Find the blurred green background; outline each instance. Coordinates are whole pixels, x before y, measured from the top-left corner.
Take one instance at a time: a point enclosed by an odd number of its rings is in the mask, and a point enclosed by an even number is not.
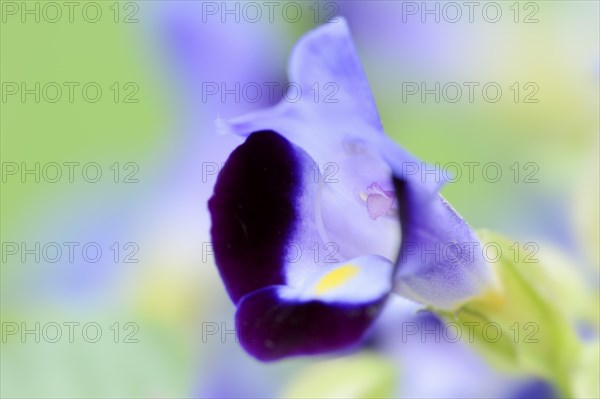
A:
[[[233,330],[233,307],[227,298],[205,243],[209,242],[206,204],[215,175],[207,174],[207,165],[223,162],[236,140],[215,138],[212,124],[218,115],[227,117],[268,105],[268,102],[202,100],[202,82],[285,82],[286,59],[296,39],[333,11],[347,18],[386,130],[397,142],[427,162],[443,165],[456,161],[467,173],[465,162],[498,163],[503,174],[498,182],[488,182],[478,167],[471,182],[464,176],[443,188],[443,194],[474,227],[499,231],[518,239],[557,249],[577,265],[575,272],[595,282],[598,276],[599,183],[599,7],[596,1],[498,2],[504,14],[498,23],[488,23],[476,12],[474,22],[420,21],[419,15],[403,15],[403,2],[365,1],[302,3],[305,16],[292,23],[276,12],[273,23],[265,15],[255,23],[207,12],[206,4],[235,7],[236,2],[98,1],[88,9],[87,2],[78,2],[70,22],[66,6],[56,2],[63,15],[57,22],[50,2],[13,2],[1,0],[2,22],[0,33],[2,98],[0,116],[2,172],[1,212],[2,226],[1,310],[2,318],[1,397],[176,397],[234,395],[217,390],[234,378],[244,396],[279,395],[292,387],[296,374],[315,359],[295,359],[264,367],[246,356],[226,329]],[[487,102],[476,88],[474,101],[421,100],[419,94],[402,99],[407,81],[429,86],[451,82],[495,82],[504,90],[499,102]],[[22,242],[29,249],[55,242],[64,250],[57,263],[22,254]],[[62,338],[56,343],[47,342],[42,332],[22,336],[22,327],[33,329],[37,321],[42,329],[50,323],[62,325]],[[94,344],[80,334],[85,323],[97,323],[103,336]],[[91,81],[103,90],[98,102],[86,101],[82,88]],[[88,242],[103,250],[98,262],[87,261],[80,249]],[[87,182],[81,167],[91,162],[103,174],[97,183]],[[63,176],[54,183],[44,175],[52,161],[62,165]],[[64,322],[77,322],[73,342],[69,342]],[[42,87],[53,81],[63,88],[61,98],[53,104],[54,86]],[[66,242],[78,242],[73,262],[66,255]],[[66,162],[78,162],[72,183],[68,180]],[[534,83],[536,103],[522,101]],[[33,168],[39,163],[39,183],[34,173],[22,175],[22,168]],[[33,90],[39,82],[39,93],[21,96],[22,85]],[[538,23],[526,23],[521,20],[534,9]],[[75,82],[73,102],[63,82]],[[516,82],[521,91],[517,103],[510,88]],[[521,10],[517,24],[511,6]],[[523,181],[534,170],[536,182]],[[514,164],[521,174],[514,182]],[[103,14],[93,23],[96,8]],[[315,7],[322,11],[318,19],[313,13]],[[232,375],[232,363],[241,371]]]

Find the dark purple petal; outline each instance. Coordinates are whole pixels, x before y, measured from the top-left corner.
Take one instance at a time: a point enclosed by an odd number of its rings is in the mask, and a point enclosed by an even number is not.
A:
[[[283,270],[286,247],[298,218],[296,207],[296,200],[300,185],[301,173],[294,148],[288,141],[273,131],[264,131],[251,134],[247,140],[232,153],[219,175],[215,187],[213,196],[209,201],[212,223],[211,233],[216,262],[229,294],[235,303],[245,294],[270,285],[285,284]]]
[[[283,298],[282,293],[288,287],[269,287],[246,296],[240,301],[236,316],[236,327],[239,339],[245,350],[260,360],[269,361],[291,356],[316,354],[346,349],[358,344],[382,308],[387,294],[371,302],[351,304],[341,303],[327,303],[317,300],[302,302]]]

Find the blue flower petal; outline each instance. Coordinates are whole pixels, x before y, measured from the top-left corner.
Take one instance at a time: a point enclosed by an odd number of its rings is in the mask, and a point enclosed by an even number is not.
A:
[[[383,130],[374,100],[366,77],[357,54],[346,19],[338,17],[333,21],[304,35],[296,45],[291,55],[288,67],[290,81],[299,84],[303,93],[310,94],[303,97],[304,105],[311,105],[314,111],[324,119],[335,123],[343,121],[349,126],[355,121],[361,123],[365,122],[375,128],[374,134],[383,134]],[[318,87],[321,91],[317,97],[311,95]]]
[[[400,205],[400,218],[402,226],[402,246],[398,263],[398,269],[395,276],[395,292],[412,300],[444,310],[453,310],[469,299],[495,286],[492,270],[484,259],[480,242],[474,231],[467,224],[439,194],[431,194],[421,185],[407,177],[394,179]]]
[[[337,22],[321,27],[303,37],[293,51],[289,68],[290,80],[300,85],[305,95],[296,103],[283,101],[274,107],[218,123],[219,130],[249,137],[232,155],[219,177],[210,205],[217,263],[228,290],[238,308],[236,318],[242,345],[259,359],[273,359],[296,354],[318,353],[347,347],[362,337],[394,281],[396,292],[420,302],[448,310],[487,288],[493,280],[488,266],[480,257],[452,259],[423,256],[429,245],[478,241],[472,230],[439,195],[440,181],[420,180],[421,173],[410,174],[404,165],[421,168],[426,166],[385,136],[365,77],[360,65],[345,21],[339,17]],[[358,276],[323,296],[314,291],[321,281],[341,267],[360,264]],[[315,84],[334,83],[338,89],[337,102],[319,103],[305,93]],[[339,247],[339,258],[329,265],[322,258],[313,261],[314,245],[321,249],[330,242]],[[286,251],[292,243],[300,256],[292,261]],[[327,330],[333,322],[335,334]],[[329,167],[340,173],[331,175]]]
[[[301,90],[300,101],[294,102],[285,99],[272,108],[264,109],[227,120],[217,120],[217,128],[222,133],[231,133],[246,136],[255,131],[271,129],[280,133],[295,144],[301,147],[319,164],[338,161],[336,153],[344,147],[361,146],[377,137],[384,138],[380,119],[365,75],[361,67],[346,21],[338,16],[337,21],[322,26],[301,38],[292,52],[288,68],[289,81],[295,86],[290,90]]]

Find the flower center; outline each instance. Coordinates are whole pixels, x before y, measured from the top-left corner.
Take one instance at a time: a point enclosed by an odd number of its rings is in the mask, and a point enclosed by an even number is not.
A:
[[[373,182],[368,186],[366,190],[359,193],[359,198],[366,206],[369,216],[373,221],[384,215],[393,217],[397,217],[397,201],[394,191],[384,190],[377,182]]]

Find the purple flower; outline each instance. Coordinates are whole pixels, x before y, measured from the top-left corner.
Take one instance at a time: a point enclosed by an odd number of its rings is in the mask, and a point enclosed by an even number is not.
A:
[[[241,344],[251,354],[260,360],[273,360],[292,355],[315,354],[345,349],[359,344],[392,292],[439,309],[453,310],[466,300],[481,293],[491,285],[492,275],[485,261],[474,252],[457,257],[423,256],[424,251],[443,244],[479,242],[477,236],[438,193],[439,182],[422,180],[413,168],[425,166],[385,135],[367,82],[357,56],[345,20],[339,19],[309,33],[299,41],[292,54],[289,67],[289,80],[302,95],[298,101],[283,100],[276,106],[227,121],[218,121],[219,130],[247,137],[245,142],[233,151],[220,174],[209,204],[212,220],[211,232],[217,265],[228,292],[236,307],[236,326]],[[314,94],[315,87],[334,87],[335,97],[318,98]]]

